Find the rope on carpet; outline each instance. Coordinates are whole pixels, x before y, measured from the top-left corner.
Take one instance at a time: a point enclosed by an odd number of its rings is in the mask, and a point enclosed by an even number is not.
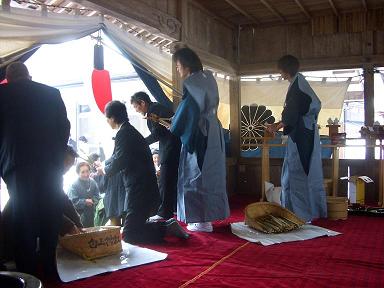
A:
[[[229,254],[223,257],[219,260],[213,264],[205,270],[196,276],[192,279],[179,286],[178,288],[183,288],[193,283],[212,270],[217,266],[222,263],[227,259],[232,256],[240,250],[249,244],[251,242],[247,242],[245,243],[234,250]]]

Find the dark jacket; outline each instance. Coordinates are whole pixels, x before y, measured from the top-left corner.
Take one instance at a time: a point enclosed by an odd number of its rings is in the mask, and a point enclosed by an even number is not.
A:
[[[115,140],[115,147],[112,157],[106,161],[105,172],[107,176],[111,176],[121,171],[123,175],[124,182],[128,195],[127,214],[134,213],[148,213],[149,211],[157,208],[159,203],[159,194],[154,166],[151,153],[148,145],[143,137],[129,122],[125,122],[116,135]]]
[[[167,128],[159,124],[148,119],[147,122],[147,126],[151,133],[146,139],[146,140],[149,145],[158,141],[159,141],[159,151],[160,163],[162,164],[178,162],[180,151],[181,143],[178,137],[174,136]],[[171,110],[164,106],[158,103],[153,102],[149,104],[147,114],[155,114],[162,118],[171,118],[174,114]]]
[[[23,80],[13,83],[0,85],[0,175],[4,176],[18,166],[43,165],[46,167],[63,167],[63,161],[69,135],[70,124],[67,118],[66,109],[62,100],[59,90],[39,83],[28,80]]]

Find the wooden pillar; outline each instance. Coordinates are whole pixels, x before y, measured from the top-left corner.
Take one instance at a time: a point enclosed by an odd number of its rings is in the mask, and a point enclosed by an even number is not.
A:
[[[179,75],[176,68],[176,64],[174,63],[172,63],[172,86],[179,91],[182,92],[182,80]],[[182,96],[177,93],[174,90],[172,93],[173,108],[175,112],[177,108],[182,99],[181,98]]]
[[[230,147],[231,157],[238,159],[240,156],[240,144],[241,138],[240,140],[241,116],[241,96],[240,81],[240,77],[236,76],[230,78],[229,83],[230,117]]]
[[[337,147],[333,147],[332,172],[332,196],[337,197],[338,193],[339,175],[339,148]]]
[[[365,126],[373,126],[374,120],[374,111],[375,113],[374,104],[374,78],[373,65],[366,65],[363,67],[364,83],[364,122]],[[374,148],[366,148],[366,159],[374,159]],[[367,145],[374,145],[376,141],[367,140]]]

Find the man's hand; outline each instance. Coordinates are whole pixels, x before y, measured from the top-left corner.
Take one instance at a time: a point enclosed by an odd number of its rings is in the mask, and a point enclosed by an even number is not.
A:
[[[274,135],[277,131],[284,127],[283,123],[281,121],[276,123],[270,124],[265,124],[266,130],[270,133]]]
[[[105,173],[104,169],[102,165],[97,165],[96,167],[95,165],[96,172],[97,170],[97,175],[105,175]]]
[[[82,233],[82,230],[75,225],[74,224],[71,228],[66,234],[72,235],[74,234],[78,234]]]

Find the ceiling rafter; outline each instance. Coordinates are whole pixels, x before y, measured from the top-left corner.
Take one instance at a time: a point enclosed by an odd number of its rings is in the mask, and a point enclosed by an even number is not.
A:
[[[228,4],[234,8],[239,12],[255,23],[258,24],[260,24],[260,21],[256,18],[245,11],[232,1],[230,0],[225,0]]]
[[[333,1],[334,0],[328,0],[329,3],[332,8],[333,11],[336,16],[340,15],[339,14],[339,13]]]
[[[273,7],[266,1],[268,0],[260,0],[260,2],[270,10],[273,14],[279,18],[281,22],[285,23],[286,21],[284,17]]]
[[[308,19],[311,19],[312,18],[308,11],[307,11],[303,5],[300,1],[301,0],[294,0],[296,4],[300,7],[301,11],[305,14]]]

